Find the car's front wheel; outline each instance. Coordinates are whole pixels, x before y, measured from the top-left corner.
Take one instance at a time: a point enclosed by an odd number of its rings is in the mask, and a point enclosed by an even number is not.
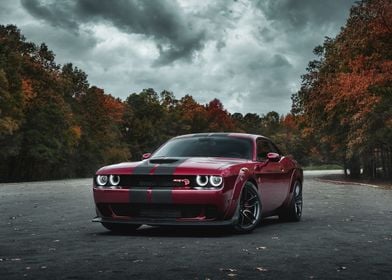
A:
[[[110,223],[102,222],[102,225],[107,229],[113,232],[120,233],[125,233],[134,231],[140,227],[140,225],[135,224],[124,224]]]
[[[302,194],[302,185],[300,181],[295,181],[293,189],[293,195],[291,200],[288,206],[282,209],[279,215],[279,218],[284,221],[286,221],[297,222],[301,220],[302,214],[303,199]]]
[[[259,223],[261,219],[261,207],[262,207],[260,198],[258,192],[257,188],[251,182],[247,182],[243,188],[240,197],[238,204],[237,211],[238,219],[234,225],[234,231],[241,233],[247,233],[252,231]]]

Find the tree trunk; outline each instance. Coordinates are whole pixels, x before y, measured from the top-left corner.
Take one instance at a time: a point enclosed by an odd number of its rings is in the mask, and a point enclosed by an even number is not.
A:
[[[360,167],[361,167],[359,158],[357,157],[359,156],[353,156],[352,158],[348,160],[348,168],[350,172],[350,178],[351,178],[355,179],[360,177],[361,172],[360,171]]]

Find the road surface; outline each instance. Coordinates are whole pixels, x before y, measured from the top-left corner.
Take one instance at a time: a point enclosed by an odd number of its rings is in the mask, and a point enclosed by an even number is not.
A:
[[[131,235],[116,235],[107,231],[99,224],[91,223],[94,212],[90,179],[8,184],[0,184],[0,279],[177,279],[387,279],[392,277],[392,191],[363,186],[335,184],[315,180],[320,172],[310,172],[305,175],[303,220],[298,223],[283,223],[275,218],[266,219],[252,234],[237,235],[220,228],[195,229],[144,227]]]

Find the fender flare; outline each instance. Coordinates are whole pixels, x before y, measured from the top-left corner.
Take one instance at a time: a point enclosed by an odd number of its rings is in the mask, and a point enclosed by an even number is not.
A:
[[[298,180],[302,183],[301,184],[303,183],[303,171],[302,169],[297,167],[298,168],[294,168],[291,176],[290,183],[290,189],[289,193],[291,194],[293,192],[294,182]]]
[[[290,180],[290,189],[288,193],[286,198],[281,207],[286,207],[290,202],[292,198],[293,194],[294,186],[294,182],[298,180],[302,183],[301,184],[303,183],[303,170],[300,168],[297,167],[293,169]]]
[[[254,174],[248,171],[247,174],[241,174],[242,170],[238,175],[232,191],[231,201],[224,216],[225,219],[229,219],[233,217],[235,215],[235,211],[237,208],[238,200],[242,191],[244,187],[247,182],[251,182],[258,189],[260,188],[259,187],[255,178],[254,179]]]

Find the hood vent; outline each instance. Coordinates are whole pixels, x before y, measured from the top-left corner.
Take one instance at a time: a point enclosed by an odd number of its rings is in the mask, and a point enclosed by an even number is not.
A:
[[[160,159],[151,159],[149,162],[152,164],[167,164],[174,163],[178,161],[178,159],[172,158],[162,158]]]

